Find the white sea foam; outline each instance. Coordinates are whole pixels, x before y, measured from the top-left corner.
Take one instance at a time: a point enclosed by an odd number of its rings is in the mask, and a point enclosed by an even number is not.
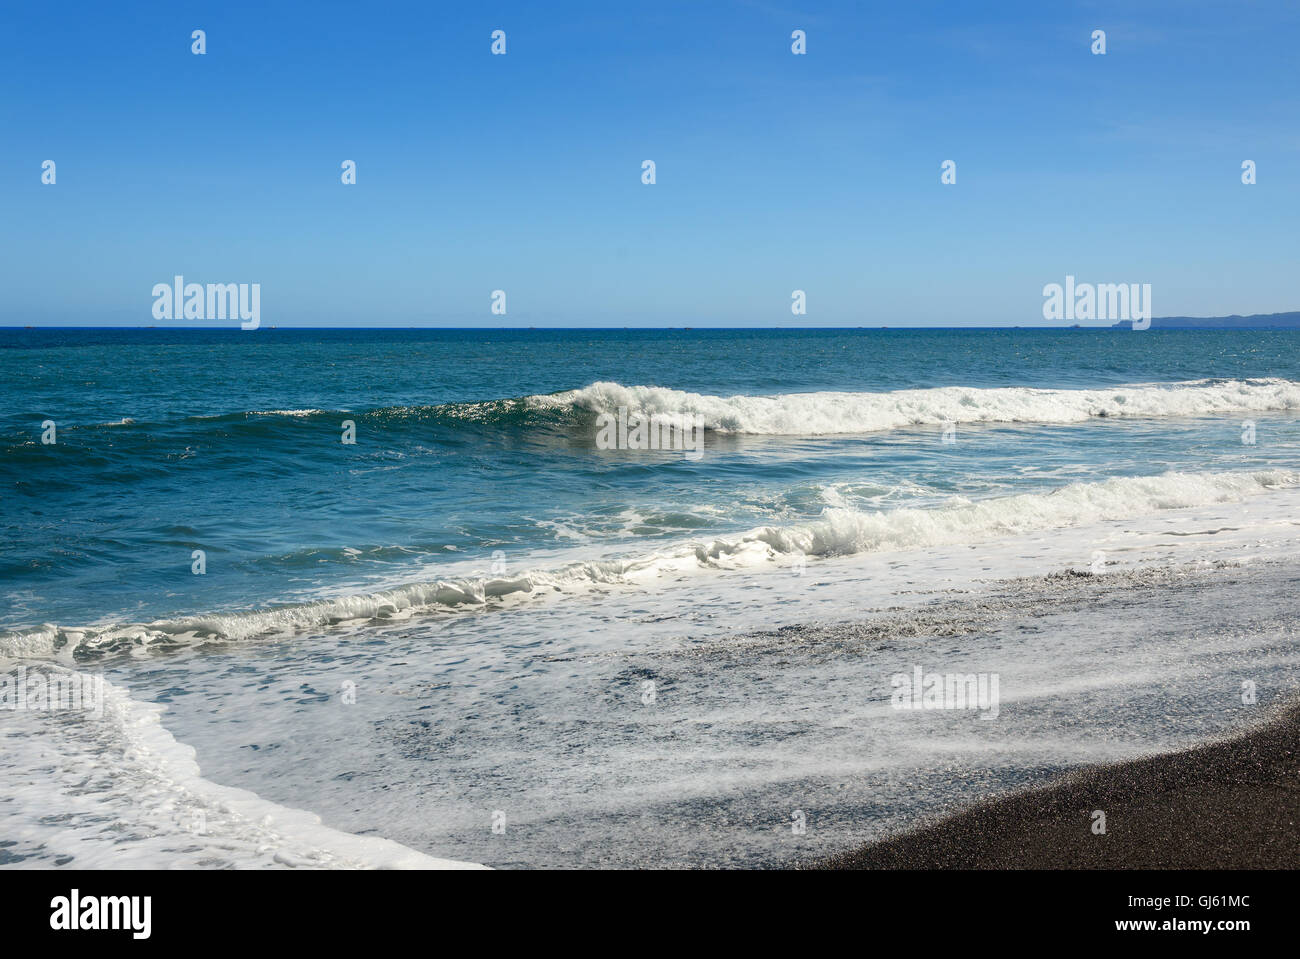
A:
[[[193,748],[177,741],[162,724],[163,706],[133,700],[123,688],[105,682],[103,717],[22,711],[6,713],[5,747],[0,760],[6,802],[0,805],[0,833],[9,841],[7,855],[22,858],[19,864],[45,868],[57,863],[82,868],[170,865],[214,867],[399,868],[427,869],[480,868],[472,864],[431,857],[386,839],[353,835],[326,827],[315,814],[271,803],[248,791],[223,786],[202,777]],[[47,666],[50,671],[68,673],[57,666]]]
[[[1277,469],[1251,472],[1167,473],[1146,477],[1115,477],[1103,481],[1074,483],[1045,493],[1028,493],[971,502],[957,497],[942,507],[877,510],[827,507],[815,521],[785,526],[767,526],[702,541],[683,541],[632,557],[602,557],[527,571],[511,577],[469,577],[408,583],[391,589],[249,612],[197,616],[149,623],[68,628],[49,623],[37,630],[0,635],[0,655],[71,661],[77,653],[120,651],[207,641],[235,641],[296,634],[345,623],[390,622],[423,613],[534,593],[569,594],[600,586],[644,586],[666,577],[778,563],[800,555],[814,558],[980,542],[1021,533],[1138,517],[1165,510],[1239,501],[1247,497],[1300,484],[1300,473]]]
[[[570,406],[596,413],[616,412],[621,406],[639,414],[674,418],[703,417],[705,428],[717,432],[775,435],[814,435],[859,433],[947,423],[1016,423],[1069,424],[1100,417],[1171,417],[1300,409],[1300,383],[1278,378],[1242,380],[1211,380],[1118,386],[1104,389],[1063,389],[946,387],[874,393],[820,392],[757,396],[742,395],[722,397],[651,386],[624,386],[614,382],[598,382],[581,389],[527,399],[536,408]]]
[[[307,417],[324,413],[324,410],[312,408],[305,409],[263,410],[252,411],[247,415],[258,416],[275,416],[298,417]]]

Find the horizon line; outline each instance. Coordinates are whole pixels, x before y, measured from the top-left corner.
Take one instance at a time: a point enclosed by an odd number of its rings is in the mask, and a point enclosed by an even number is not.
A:
[[[1036,330],[1070,332],[1089,331],[1133,332],[1130,327],[1116,324],[1106,325],[1056,325],[1042,324],[959,326],[902,325],[856,326],[710,326],[698,325],[676,326],[341,326],[264,325],[252,330],[244,330],[237,326],[94,325],[90,326],[27,324],[23,325],[0,325],[0,331],[49,330],[79,331],[92,330],[153,330],[171,332],[221,332],[254,333],[273,330],[296,331],[387,331],[410,330],[471,332],[533,332],[556,331],[576,332],[663,331],[755,331],[772,330],[795,331],[927,330]],[[1166,332],[1223,332],[1226,328],[1202,327],[1165,328]],[[1231,315],[1226,317],[1156,317],[1151,320],[1152,325],[1162,319],[1189,319],[1198,320],[1227,319],[1236,316],[1247,320],[1249,316]],[[1140,332],[1149,332],[1155,329],[1154,325]],[[1279,314],[1254,314],[1264,316]]]

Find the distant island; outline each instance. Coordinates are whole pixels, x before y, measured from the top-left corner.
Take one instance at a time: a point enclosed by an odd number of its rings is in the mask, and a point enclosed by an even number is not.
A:
[[[1246,316],[1237,315],[1214,317],[1189,317],[1185,316],[1165,317],[1153,317],[1150,322],[1150,329],[1256,330],[1300,329],[1300,312],[1287,312],[1283,313],[1261,314]],[[1122,320],[1113,324],[1112,328],[1130,329],[1134,322],[1130,320]]]

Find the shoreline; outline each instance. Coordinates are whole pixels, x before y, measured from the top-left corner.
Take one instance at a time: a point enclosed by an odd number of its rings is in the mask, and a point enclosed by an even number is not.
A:
[[[1049,573],[1017,577],[1004,554],[982,549],[980,560],[995,578],[971,577],[973,563],[926,562],[934,553],[866,562],[859,556],[812,566],[816,576],[737,576],[795,622],[765,629],[713,629],[708,622],[693,624],[668,590],[643,627],[613,652],[603,641],[548,651],[538,676],[556,681],[544,722],[518,720],[518,711],[539,701],[510,672],[492,683],[460,687],[412,682],[409,664],[428,655],[428,624],[397,622],[364,633],[371,651],[365,696],[339,711],[332,696],[301,701],[304,680],[315,690],[342,689],[357,667],[336,657],[337,643],[308,643],[276,653],[265,644],[232,645],[221,658],[191,648],[182,655],[151,657],[144,675],[130,662],[109,667],[109,679],[130,690],[141,712],[165,703],[160,729],[197,762],[205,780],[311,817],[335,833],[381,838],[437,859],[499,868],[803,868],[839,860],[842,868],[871,868],[853,857],[918,827],[951,822],[983,799],[1004,811],[1028,791],[1116,764],[1197,751],[1265,730],[1268,719],[1290,716],[1279,761],[1299,742],[1294,691],[1300,690],[1300,562],[1260,558],[1259,543],[1237,562],[1233,516],[1199,513],[1158,527],[1142,546],[1161,550],[1166,536],[1186,555],[1189,533],[1217,543],[1215,550],[1195,546],[1195,563],[1155,566],[1120,565],[1139,558],[1100,530],[1034,554]],[[27,738],[29,749],[3,758],[39,784],[24,817],[26,846],[8,851],[48,863],[62,836],[75,839],[77,856],[130,854],[146,866],[179,848],[209,856],[164,804],[134,802],[156,792],[155,752],[101,724],[50,722]],[[891,702],[892,676],[919,668],[940,673],[999,675],[1000,717],[988,723],[970,709],[896,710]],[[991,844],[1003,823],[1030,822],[1022,850],[1044,839],[1026,811],[956,834],[945,855],[924,860],[919,846],[876,867],[1091,867],[1117,864],[1051,856],[1008,863]],[[75,813],[88,774],[110,787],[118,821],[131,822],[142,841],[124,845],[117,830],[47,835],[37,828],[66,809]],[[1057,825],[1111,846],[1128,845],[1135,815],[1122,801],[1143,792],[1116,786],[1117,796],[1058,811]],[[233,866],[272,866],[311,860],[283,831],[281,849],[263,840],[249,857],[228,855],[249,834],[240,823],[208,810],[206,828]],[[1244,835],[1219,842],[1250,850],[1273,844],[1272,863],[1300,862],[1300,852],[1273,837],[1215,825],[1225,816],[1202,796],[1147,811]],[[856,619],[817,622],[810,587],[855,594]],[[608,624],[624,610],[623,594],[596,597],[566,621],[578,627]],[[499,610],[498,629],[511,630],[519,643],[549,638],[533,609]],[[438,635],[444,649],[472,648],[464,644],[480,634],[475,618],[450,618]],[[1091,542],[1109,546],[1120,558],[1101,573],[1060,565],[1072,555],[1087,558]],[[232,663],[263,665],[255,683],[219,682]],[[230,709],[260,712],[256,731],[213,718]],[[1274,763],[1259,761],[1242,779],[1285,783]],[[509,841],[488,829],[484,811],[503,810],[510,819]],[[76,776],[52,779],[41,772],[52,748]],[[1243,805],[1259,817],[1278,803],[1257,791]],[[1103,839],[1087,831],[1095,808],[1108,813],[1108,835]],[[1259,687],[1259,706],[1241,703],[1241,680]],[[1219,864],[1197,856],[1194,844],[1180,842],[1193,867]],[[739,589],[717,589],[735,605],[751,597]],[[1167,835],[1157,817],[1137,830]],[[194,692],[184,701],[167,692],[189,683]],[[653,680],[656,700],[643,701],[644,681]],[[1241,792],[1229,779],[1227,810]],[[458,710],[474,711],[475,723],[457,720]],[[277,675],[265,669],[268,658],[284,664]]]
[[[1294,699],[1277,716],[1240,734],[1175,752],[1079,769],[1052,783],[986,801],[891,837],[801,867],[812,869],[1289,869],[1300,862],[1300,703]],[[1095,811],[1105,813],[1105,835],[1093,832]]]

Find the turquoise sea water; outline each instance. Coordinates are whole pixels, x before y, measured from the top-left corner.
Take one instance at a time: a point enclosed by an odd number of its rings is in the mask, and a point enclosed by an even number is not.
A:
[[[637,556],[668,544],[810,522],[832,507],[870,513],[1052,490],[1070,483],[1114,477],[1296,466],[1300,333],[1046,330],[574,331],[4,330],[0,334],[0,629],[138,622],[252,609],[477,571],[490,581],[493,561],[532,568],[559,549],[566,560]],[[595,415],[626,402],[651,412],[704,412],[705,454],[694,460],[672,452],[597,449]],[[527,398],[586,389],[597,382],[658,389],[627,394],[597,389],[549,404]],[[1070,414],[1040,389],[1102,391]],[[1105,392],[1144,383],[1163,387],[1148,406]],[[340,442],[345,419],[356,423],[356,445]],[[194,550],[206,553],[206,574],[192,574]],[[1257,425],[1254,445],[1240,441],[1247,418]],[[41,443],[45,421],[55,423],[56,443]]]

